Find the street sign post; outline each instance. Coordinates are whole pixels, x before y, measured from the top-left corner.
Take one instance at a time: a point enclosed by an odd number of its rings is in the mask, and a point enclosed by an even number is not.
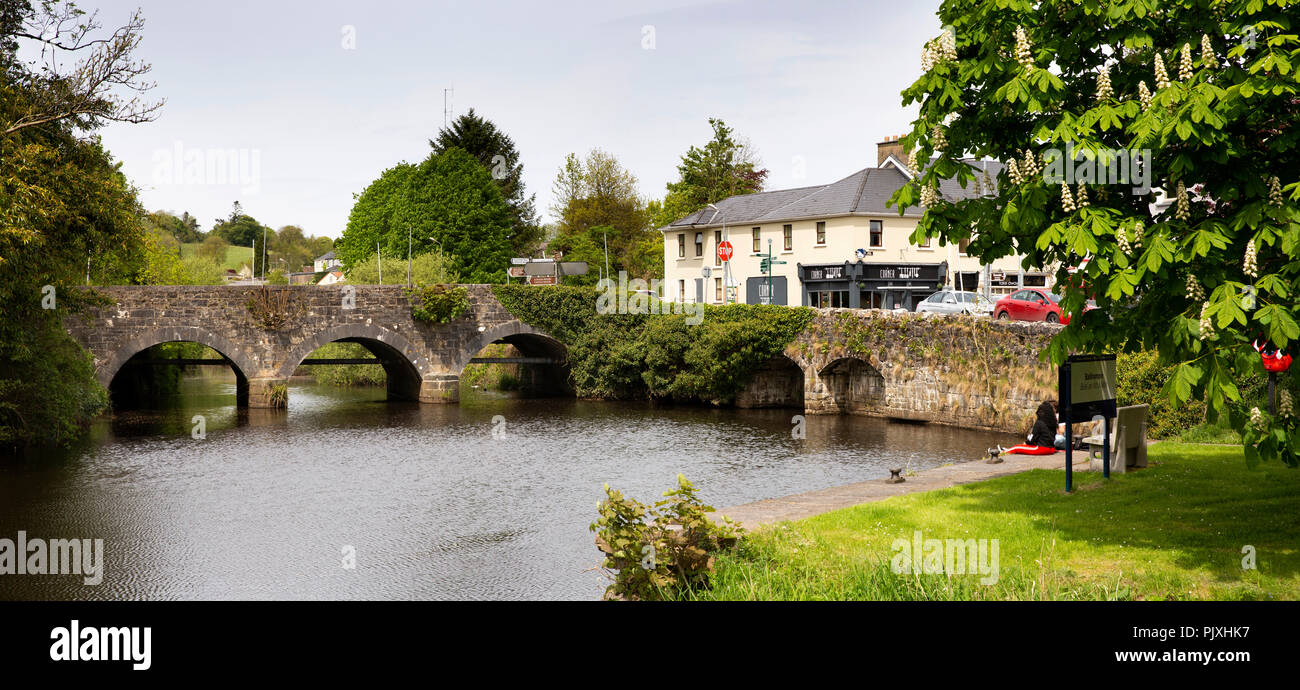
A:
[[[774,264],[785,264],[788,262],[775,260],[772,253],[772,240],[768,239],[768,252],[762,260],[760,265],[761,271],[767,275],[767,293],[764,304],[772,304],[773,298],[773,285],[772,268]]]

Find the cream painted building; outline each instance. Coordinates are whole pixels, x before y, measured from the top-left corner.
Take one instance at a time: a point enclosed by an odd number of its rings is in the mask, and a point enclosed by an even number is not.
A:
[[[775,261],[772,273],[772,292],[777,304],[835,307],[915,309],[915,304],[939,288],[955,286],[983,292],[987,288],[994,300],[1025,285],[1047,286],[1052,278],[1044,271],[1022,270],[1020,257],[1006,257],[995,262],[986,272],[977,258],[967,256],[958,245],[939,246],[937,241],[914,246],[909,239],[922,215],[920,207],[909,207],[901,217],[896,208],[885,206],[888,199],[911,178],[896,138],[878,144],[878,166],[859,171],[831,184],[732,197],[663,228],[666,299],[723,303],[730,283],[734,288],[734,302],[767,303],[768,283],[760,262],[770,249]],[[943,183],[940,191],[950,201],[978,194],[974,185],[964,190],[954,180]],[[967,160],[970,165],[996,180],[1000,162]],[[734,251],[728,266],[718,258],[718,245],[729,240]]]

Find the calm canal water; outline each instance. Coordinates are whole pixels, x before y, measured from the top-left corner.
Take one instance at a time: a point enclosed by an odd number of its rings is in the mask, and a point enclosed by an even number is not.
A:
[[[673,486],[679,471],[696,483],[706,501],[718,507],[885,476],[892,465],[920,469],[977,458],[1004,435],[857,417],[807,417],[807,440],[791,439],[791,410],[721,410],[552,399],[522,400],[484,395],[466,396],[458,407],[385,402],[383,388],[343,389],[292,383],[289,411],[235,410],[233,380],[186,378],[182,397],[166,410],[121,413],[100,423],[83,446],[65,453],[0,461],[0,537],[103,538],[105,551],[103,583],[88,587],[76,576],[0,575],[0,599],[596,599],[606,584],[589,528],[605,482],[647,502]],[[207,418],[207,439],[191,439],[192,416]],[[344,546],[355,548],[356,569],[342,568]],[[497,415],[504,419],[503,438],[492,435]]]

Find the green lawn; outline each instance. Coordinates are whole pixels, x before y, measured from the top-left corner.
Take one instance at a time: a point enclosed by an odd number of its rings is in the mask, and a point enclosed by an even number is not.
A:
[[[238,271],[242,265],[247,264],[252,265],[253,257],[253,251],[252,247],[228,246],[222,268],[231,269]],[[194,255],[202,243],[187,243],[181,245],[182,256],[187,257]]]
[[[1091,473],[1076,473],[1076,492],[1065,495],[1061,471],[1038,470],[950,489],[902,496],[761,529],[742,541],[737,551],[719,555],[713,590],[694,593],[698,599],[810,599],[857,600],[911,599],[1300,599],[1300,471],[1275,464],[1247,469],[1240,447],[1204,446],[1162,443],[1150,448],[1151,468],[1105,480]],[[895,574],[890,566],[895,539],[911,540],[916,529],[927,539],[998,539],[999,580],[993,585],[980,585],[980,575]],[[1254,546],[1258,570],[1242,570],[1243,549]]]

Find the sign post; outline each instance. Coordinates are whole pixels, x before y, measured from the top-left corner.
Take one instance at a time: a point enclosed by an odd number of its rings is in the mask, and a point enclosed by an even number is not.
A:
[[[765,257],[761,261],[760,267],[767,276],[767,293],[766,304],[773,304],[773,282],[772,269],[774,264],[786,264],[786,261],[776,261],[772,253],[772,241],[769,237],[768,244],[768,251]]]
[[[1058,389],[1061,418],[1065,424],[1066,460],[1065,475],[1067,492],[1072,491],[1073,483],[1072,460],[1072,424],[1090,420],[1100,415],[1103,420],[1103,476],[1109,479],[1110,447],[1110,419],[1116,415],[1116,358],[1114,354],[1097,355],[1073,355],[1059,368]]]

